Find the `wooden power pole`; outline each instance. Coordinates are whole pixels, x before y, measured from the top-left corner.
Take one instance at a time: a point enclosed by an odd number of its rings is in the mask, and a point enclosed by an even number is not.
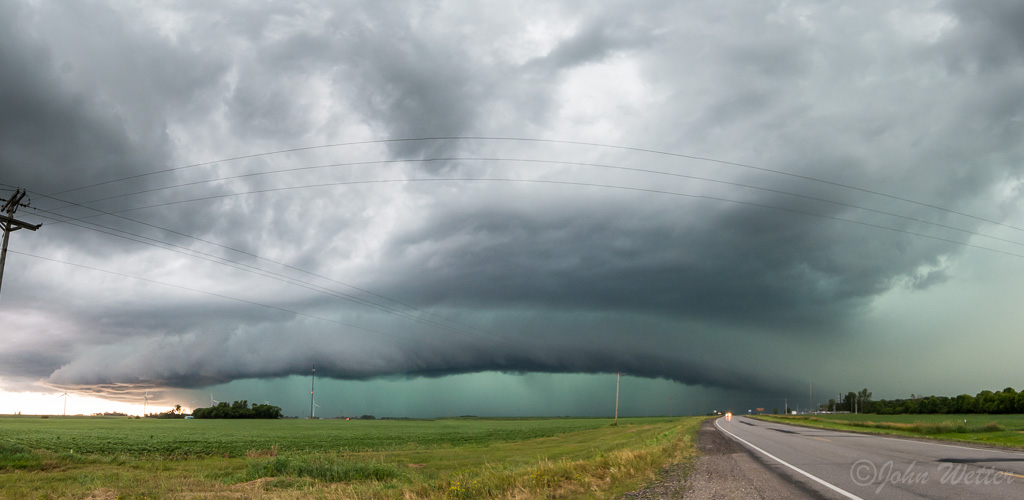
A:
[[[14,218],[14,214],[19,206],[28,206],[28,203],[22,203],[23,198],[26,196],[27,192],[19,188],[15,192],[6,202],[0,210],[0,226],[3,232],[2,249],[0,249],[0,287],[2,287],[3,274],[11,231],[12,232],[21,229],[28,229],[32,231],[38,230],[41,226],[41,224],[34,225]]]
[[[313,419],[315,416],[315,402],[314,398],[315,380],[315,362],[312,369],[311,388],[311,406],[310,419]]]
[[[622,373],[617,371],[616,386],[615,412],[614,425],[617,425],[618,414],[619,398],[619,383]]]

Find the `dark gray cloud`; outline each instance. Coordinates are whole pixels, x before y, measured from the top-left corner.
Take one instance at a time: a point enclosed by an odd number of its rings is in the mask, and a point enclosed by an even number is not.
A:
[[[977,5],[963,1],[949,1],[948,5],[950,10],[955,16],[960,28],[948,41],[945,47],[949,55],[949,61],[954,68],[965,71],[979,70],[986,71],[995,71],[1004,70],[1009,65],[1018,65],[1024,55],[1024,36],[1019,29],[1024,22],[1024,8],[1016,2],[1008,1],[989,2],[983,5]]]
[[[314,360],[328,376],[351,379],[486,372],[625,373],[727,390],[783,394],[822,361],[781,368],[795,349],[814,359],[837,359],[847,343],[865,336],[863,322],[906,291],[933,298],[963,283],[963,268],[1021,251],[1017,223],[1024,114],[1018,97],[1020,37],[1012,28],[1018,8],[1010,4],[893,7],[869,2],[837,12],[811,3],[782,6],[655,2],[589,6],[514,4],[494,6],[352,2],[344,5],[216,6],[0,5],[0,182],[29,188],[34,206],[18,214],[47,222],[42,231],[14,237],[0,316],[18,328],[1,357],[0,377],[123,394],[303,374]],[[582,144],[497,140],[371,141],[444,136],[524,137],[625,145],[736,162],[744,165]],[[46,218],[57,212],[79,218],[93,213],[61,199],[120,214],[85,218],[126,239]],[[863,368],[854,363],[832,368],[853,377]],[[294,148],[365,141],[370,143],[315,149]]]

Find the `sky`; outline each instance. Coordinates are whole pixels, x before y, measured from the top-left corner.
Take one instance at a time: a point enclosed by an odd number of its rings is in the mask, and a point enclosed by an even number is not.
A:
[[[615,2],[103,2],[0,2],[0,199],[28,190],[15,217],[43,228],[12,232],[0,298],[0,413],[61,413],[67,391],[68,413],[129,412],[239,400],[279,404],[287,415],[308,415],[314,363],[316,414],[324,416],[613,415],[619,373],[621,415],[652,415],[808,405],[867,387],[876,399],[1024,388],[1020,365],[1024,259],[1024,215],[1020,207],[1024,145],[1024,5],[1014,1],[818,2],[630,1]]]

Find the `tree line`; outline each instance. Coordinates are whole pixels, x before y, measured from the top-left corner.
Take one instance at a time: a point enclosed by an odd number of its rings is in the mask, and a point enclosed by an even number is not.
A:
[[[282,418],[282,410],[280,407],[268,404],[253,404],[251,409],[247,400],[242,400],[231,403],[221,402],[214,406],[194,409],[191,415],[197,419],[277,419]]]
[[[886,415],[895,414],[921,414],[970,413],[1001,414],[1024,413],[1024,392],[1017,392],[1010,386],[1001,391],[995,392],[988,390],[982,391],[974,396],[963,394],[954,397],[938,396],[917,397],[912,394],[910,399],[883,400],[871,403],[868,412]]]
[[[882,415],[905,414],[1005,414],[1024,413],[1024,391],[1018,392],[1010,387],[995,392],[988,390],[982,391],[974,396],[963,394],[954,397],[940,396],[919,396],[912,394],[909,399],[880,400],[872,401],[871,394],[866,388],[859,392],[850,392],[839,400],[830,399],[827,405],[820,406],[818,410],[878,414]]]
[[[849,392],[844,396],[838,402],[832,399],[829,400],[830,409],[834,411],[845,411],[853,413],[869,413],[873,402],[871,392],[865,388],[858,392]]]

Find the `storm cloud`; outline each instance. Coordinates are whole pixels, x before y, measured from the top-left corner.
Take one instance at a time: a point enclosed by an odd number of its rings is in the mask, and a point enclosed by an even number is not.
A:
[[[132,389],[197,388],[243,379],[267,379],[307,373],[312,362],[325,377],[358,380],[487,372],[624,373],[731,391],[785,394],[867,334],[865,325],[895,295],[928,297],[964,282],[969,268],[998,260],[1016,266],[1023,255],[1019,208],[1024,105],[1019,98],[1024,50],[1019,24],[1024,8],[1013,2],[844,5],[650,1],[579,6],[559,3],[361,2],[252,6],[4,3],[0,15],[0,195],[25,187],[32,203],[17,216],[45,224],[39,232],[13,234],[0,306],[5,342],[0,351],[0,376],[8,386],[45,384],[113,395]],[[798,351],[815,361],[781,370],[780,360]],[[845,379],[861,376],[863,363],[834,367]]]

